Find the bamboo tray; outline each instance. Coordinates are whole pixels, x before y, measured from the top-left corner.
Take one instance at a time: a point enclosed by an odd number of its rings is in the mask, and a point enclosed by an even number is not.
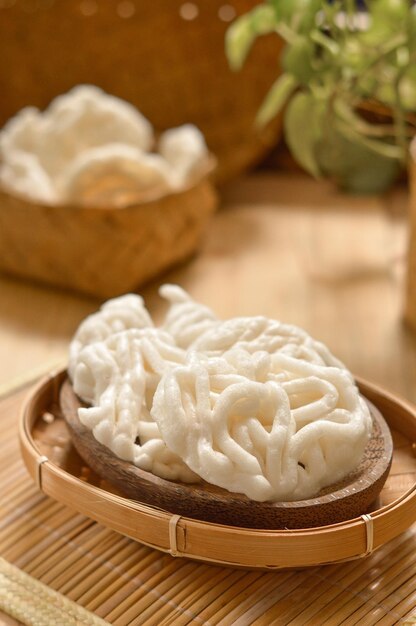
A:
[[[59,422],[58,396],[66,372],[62,371],[42,381],[34,390],[26,402],[21,415],[19,432],[23,459],[32,477],[43,492],[97,521],[141,543],[173,555],[230,566],[269,569],[296,568],[351,560],[367,555],[407,529],[416,518],[416,488],[410,470],[414,462],[410,457],[416,437],[416,408],[369,383],[359,381],[361,392],[380,409],[392,429],[394,445],[392,469],[377,506],[371,513],[340,523],[316,528],[278,531],[245,529],[205,522],[183,517],[122,497],[85,467],[73,449],[68,436],[61,433],[52,435],[50,426]]]
[[[393,445],[389,429],[381,414],[372,403],[368,403],[373,420],[373,431],[359,466],[344,479],[323,489],[314,498],[291,502],[256,502],[241,494],[229,492],[206,482],[187,484],[163,479],[120,459],[105,446],[99,443],[88,429],[79,420],[78,409],[83,405],[74,392],[70,380],[66,378],[61,385],[59,405],[74,446],[86,465],[121,491],[124,496],[188,518],[245,528],[289,529],[308,528],[337,523],[365,513],[376,500],[387,478],[392,461]],[[66,437],[65,424],[61,425]]]

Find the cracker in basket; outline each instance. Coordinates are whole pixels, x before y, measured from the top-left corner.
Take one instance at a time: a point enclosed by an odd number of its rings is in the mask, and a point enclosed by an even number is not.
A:
[[[160,476],[174,480],[192,481],[202,479],[232,492],[241,493],[256,501],[300,500],[314,496],[323,488],[344,478],[359,464],[372,429],[372,419],[349,371],[322,345],[300,329],[262,317],[237,318],[223,322],[217,320],[211,310],[195,302],[179,287],[165,284],[160,293],[172,303],[162,329],[154,328],[142,300],[135,296],[127,296],[110,301],[101,311],[83,322],[71,346],[71,374],[75,392],[92,406],[79,409],[79,417],[99,441],[110,448],[116,455]]]
[[[205,175],[210,158],[203,136],[197,128],[190,124],[164,132],[160,139],[160,153],[152,153],[155,144],[153,128],[150,123],[134,106],[91,85],[81,85],[56,98],[43,113],[32,106],[23,109],[0,130],[0,183],[7,192],[27,199],[52,205],[66,204],[71,205],[120,207],[156,199],[187,188]]]
[[[271,356],[269,374],[260,381],[247,379],[246,372],[241,376],[237,366],[230,376],[227,359],[222,376],[210,373],[210,362],[194,353],[186,365],[166,370],[157,388],[151,413],[158,424],[164,441],[191,469],[205,480],[233,492],[243,493],[253,500],[260,501],[270,500],[279,501],[304,499],[315,495],[320,489],[345,477],[360,461],[371,430],[370,414],[348,373],[338,368],[321,366],[280,354]],[[245,358],[253,358],[248,352]]]
[[[99,341],[86,346],[79,354],[73,376],[74,391],[81,397],[89,400],[92,406],[78,409],[80,421],[91,430],[98,441],[109,448],[120,458],[132,462],[140,468],[154,473],[166,479],[194,482],[200,479],[166,445],[161,437],[159,428],[150,413],[154,392],[164,371],[169,367],[181,364],[184,360],[184,353],[174,346],[173,340],[162,331],[152,328],[145,328],[141,330],[133,329],[111,335],[104,341]]]
[[[217,319],[214,313],[207,307],[194,301],[183,289],[176,285],[165,284],[160,288],[159,292],[161,296],[168,300],[170,307],[163,325],[163,329],[173,336],[178,346],[183,348],[187,348],[200,336],[213,327]]]
[[[164,159],[159,155],[146,153],[138,148],[132,146],[113,143],[87,150],[80,154],[61,177],[59,182],[62,194],[71,202],[75,201],[81,204],[93,206],[125,206],[133,203],[169,193],[172,188],[170,169]]]
[[[189,347],[197,351],[206,352],[210,354],[221,354],[234,347],[239,347],[251,353],[259,350],[263,350],[269,353],[281,352],[302,359],[323,365],[332,365],[338,367],[344,367],[342,363],[332,355],[325,345],[313,339],[302,329],[293,325],[286,324],[260,316],[253,317],[239,317],[224,321],[219,321],[211,326],[191,343]]]
[[[87,317],[79,326],[70,344],[68,371],[73,378],[79,354],[83,347],[101,341],[114,334],[133,327],[137,329],[154,326],[150,316],[145,308],[143,299],[139,296],[134,294],[127,295],[109,300],[103,304],[99,311]]]
[[[208,149],[202,133],[192,124],[186,124],[181,127],[170,129],[162,133],[159,142],[159,151],[162,157],[171,165],[176,177],[178,186],[183,185],[186,181],[205,160],[208,156]]]

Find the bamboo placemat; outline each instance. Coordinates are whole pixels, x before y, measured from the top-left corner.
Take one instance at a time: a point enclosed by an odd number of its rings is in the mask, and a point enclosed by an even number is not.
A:
[[[0,557],[0,607],[11,616],[30,626],[46,626],[63,623],[67,626],[104,626],[108,623],[42,583],[6,561]]]
[[[0,506],[0,554],[4,559],[43,584],[116,626],[139,625],[162,626],[191,624],[257,626],[277,624],[296,626],[313,624],[330,626],[343,625],[387,625],[416,623],[416,526],[366,559],[338,565],[275,573],[250,572],[198,564],[154,551],[99,525],[41,494],[30,480],[20,458],[17,441],[17,416],[24,392],[17,392],[0,401],[0,488],[2,496]],[[60,620],[49,623],[68,625],[63,612]]]

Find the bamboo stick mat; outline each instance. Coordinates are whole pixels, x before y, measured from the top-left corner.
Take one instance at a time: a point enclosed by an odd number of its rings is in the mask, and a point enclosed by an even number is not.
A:
[[[20,458],[17,440],[17,415],[25,392],[20,391],[0,400],[0,554],[3,559],[31,577],[30,585],[35,584],[33,579],[41,581],[43,591],[54,590],[115,626],[140,625],[160,626],[197,624],[216,625],[324,625],[331,626],[411,624],[416,623],[416,526],[366,559],[338,565],[275,573],[250,572],[198,564],[154,551],[103,527],[38,492],[28,475]],[[32,622],[40,624],[71,624],[63,610],[59,620]]]

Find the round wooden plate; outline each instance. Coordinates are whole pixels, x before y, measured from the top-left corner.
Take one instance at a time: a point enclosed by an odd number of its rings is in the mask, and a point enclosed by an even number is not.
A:
[[[71,381],[65,380],[60,393],[60,404],[65,421],[69,427],[73,444],[80,455],[92,470],[115,486],[128,497],[160,508],[175,514],[215,523],[232,525],[238,527],[266,529],[286,529],[309,528],[338,523],[365,513],[376,499],[387,478],[392,461],[393,445],[389,429],[380,412],[371,402],[367,400],[373,420],[373,431],[362,460],[357,469],[341,481],[323,489],[315,498],[294,502],[256,502],[241,494],[232,493],[205,482],[189,484],[165,480],[116,457],[108,448],[99,443],[78,418],[78,409],[83,405],[72,389]]]
[[[187,517],[180,517],[164,510],[123,496],[120,491],[87,467],[74,448],[66,422],[63,418],[59,403],[60,388],[66,377],[66,371],[61,371],[46,377],[29,392],[20,416],[19,435],[22,456],[29,473],[43,493],[100,523],[141,543],[176,556],[222,565],[245,568],[266,569],[296,568],[341,562],[365,556],[405,531],[416,519],[416,407],[375,385],[359,380],[360,390],[383,414],[391,430],[394,445],[392,466],[387,481],[375,503],[365,516],[353,517],[341,523],[303,529],[280,530],[240,528],[233,525],[217,524]]]

